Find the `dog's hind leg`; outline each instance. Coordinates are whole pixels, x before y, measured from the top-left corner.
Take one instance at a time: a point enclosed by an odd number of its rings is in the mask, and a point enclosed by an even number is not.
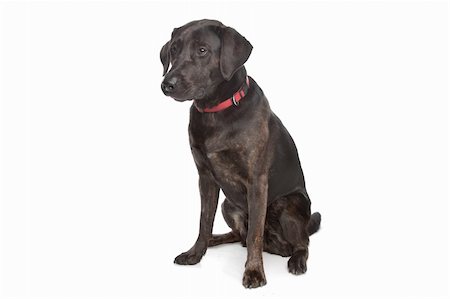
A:
[[[280,224],[280,218],[282,214],[286,208],[287,202],[285,198],[280,198],[272,203],[268,208],[267,211],[265,227],[264,236],[264,251],[270,253],[279,255],[285,257],[292,255],[292,246],[286,239],[283,233],[283,230]]]
[[[240,241],[244,246],[247,233],[247,222],[245,213],[228,199],[226,198],[222,205],[222,213],[225,220],[228,225],[232,230],[231,232],[223,234],[213,235],[209,240],[208,247],[211,247],[223,244],[239,242]]]
[[[220,235],[214,235],[210,240],[209,246],[213,246],[222,244],[227,243],[238,242],[240,241],[245,247],[246,243],[248,222],[246,213],[236,205],[230,200],[227,197],[222,204],[222,213],[225,221],[232,231],[226,234]]]
[[[306,272],[307,268],[309,237],[309,222],[311,217],[310,206],[310,201],[307,195],[298,193],[300,194],[293,194],[286,197],[286,204],[285,208],[281,214],[279,219],[285,240],[291,244],[292,248],[292,255],[288,262],[288,268],[289,272],[298,275]]]
[[[224,234],[218,234],[220,235],[213,234],[213,235],[209,241],[208,246],[211,247],[223,244],[239,242],[241,239],[239,235],[235,232],[231,231],[231,232]]]

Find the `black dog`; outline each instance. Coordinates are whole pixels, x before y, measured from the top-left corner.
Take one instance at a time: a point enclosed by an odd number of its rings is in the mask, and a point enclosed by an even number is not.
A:
[[[319,229],[321,218],[319,212],[311,215],[309,198],[306,189],[296,147],[290,135],[279,119],[271,110],[262,90],[253,79],[247,76],[244,66],[252,50],[252,45],[234,29],[213,20],[202,20],[191,22],[173,31],[171,40],[162,47],[160,55],[165,77],[161,85],[164,94],[178,101],[194,100],[190,113],[189,136],[192,153],[198,170],[201,201],[201,214],[199,234],[193,247],[175,258],[175,263],[183,265],[198,263],[209,246],[240,241],[247,249],[248,254],[242,283],[247,289],[266,285],[262,257],[262,251],[291,257],[288,262],[289,273],[298,274],[305,273],[308,254],[309,236]],[[227,197],[222,205],[222,213],[232,232],[222,235],[212,235],[213,224],[220,188]]]

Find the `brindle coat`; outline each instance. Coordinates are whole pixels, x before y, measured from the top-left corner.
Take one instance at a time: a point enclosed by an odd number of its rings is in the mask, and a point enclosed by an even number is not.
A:
[[[296,147],[290,135],[279,119],[271,110],[263,91],[251,77],[248,92],[239,105],[214,113],[201,113],[199,109],[211,107],[232,96],[243,84],[247,75],[244,65],[252,50],[251,44],[234,29],[212,20],[193,21],[174,30],[170,41],[163,46],[160,54],[165,77],[161,87],[164,93],[178,101],[195,99],[190,111],[189,136],[192,153],[198,170],[201,201],[201,211],[199,235],[193,247],[175,258],[175,263],[183,265],[198,263],[209,246],[240,241],[247,249],[248,254],[242,284],[248,288],[258,287],[266,284],[262,255],[262,250],[283,256],[291,256],[288,262],[289,273],[298,274],[305,273],[308,254],[309,236],[320,228],[320,213],[311,214],[309,198],[306,189]],[[232,232],[222,235],[211,235],[220,189],[226,196],[221,211]]]

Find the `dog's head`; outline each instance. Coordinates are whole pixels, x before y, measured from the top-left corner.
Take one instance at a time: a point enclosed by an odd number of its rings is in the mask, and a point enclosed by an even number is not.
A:
[[[235,73],[247,60],[252,50],[252,45],[234,29],[214,20],[200,20],[191,22],[179,28],[173,30],[171,39],[161,49],[160,56],[164,69],[163,74],[164,78],[161,87],[164,94],[173,98],[178,101],[184,101],[194,99],[204,99],[213,94],[222,81],[229,81]]]

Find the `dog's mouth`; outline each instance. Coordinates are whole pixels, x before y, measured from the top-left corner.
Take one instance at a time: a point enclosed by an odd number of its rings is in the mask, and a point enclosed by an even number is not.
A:
[[[179,102],[191,101],[194,99],[182,99],[172,98],[176,101]]]
[[[191,95],[188,95],[191,93],[187,92],[187,96],[183,95],[179,95],[171,94],[173,95],[167,94],[165,95],[169,96],[175,100],[175,101],[180,102],[190,101],[204,98],[206,94],[204,89],[201,89]]]

